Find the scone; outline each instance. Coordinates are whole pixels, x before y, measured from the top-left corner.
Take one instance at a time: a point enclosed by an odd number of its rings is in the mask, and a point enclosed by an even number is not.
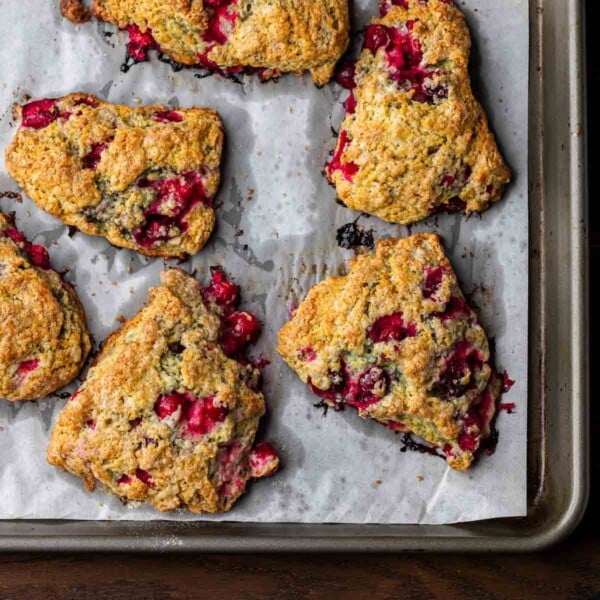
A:
[[[215,111],[203,108],[169,109],[163,106],[130,107],[106,103],[91,95],[76,93],[61,98],[37,100],[15,108],[20,128],[6,151],[6,166],[9,173],[40,208],[88,234],[105,236],[113,245],[132,249],[149,256],[183,257],[197,253],[206,243],[214,227],[215,217],[212,201],[219,185],[223,132],[221,120]]]
[[[66,385],[78,375],[90,350],[90,340],[83,310],[74,289],[51,268],[47,250],[42,246],[30,243],[7,217],[0,212],[0,397],[11,401],[32,400],[46,396]]]
[[[381,18],[375,18],[365,31],[363,50],[356,64],[350,63],[341,68],[335,80],[351,92],[345,103],[346,116],[342,124],[335,152],[326,167],[327,179],[335,186],[339,199],[350,208],[372,214],[388,222],[411,224],[437,212],[483,211],[500,198],[511,176],[491,133],[483,109],[473,96],[468,73],[470,35],[463,16],[450,0],[384,0],[381,4]]]
[[[379,241],[374,254],[360,256],[350,262],[350,271],[346,276],[327,279],[312,288],[291,319],[279,332],[279,353],[304,382],[328,405],[336,409],[351,405],[362,417],[375,419],[396,431],[412,432],[443,451],[451,468],[462,470],[469,468],[477,451],[488,436],[502,389],[502,379],[493,369],[486,335],[464,297],[438,237],[433,234],[419,234],[408,238]]]
[[[310,71],[316,84],[326,84],[331,77],[336,63],[348,46],[349,28],[348,0],[183,0],[94,0],[91,11],[100,19],[116,25],[129,33],[128,55],[135,63],[147,60],[149,51],[154,50],[169,57],[175,65],[193,66],[228,75],[258,73],[263,80],[276,77],[281,73]],[[82,1],[78,0],[79,10],[74,10],[72,1],[61,7],[63,15],[77,22],[81,21]]]
[[[260,372],[243,357],[245,347],[256,339],[261,325],[252,314],[235,310],[239,290],[219,269],[214,269],[211,284],[203,289],[197,280],[177,268],[161,273],[161,285],[151,290],[146,308],[107,339],[82,385],[65,406],[52,433],[48,453],[49,462],[81,477],[86,487],[91,490],[97,482],[124,499],[147,502],[163,512],[184,507],[195,513],[227,511],[244,491],[249,478],[269,475],[277,469],[278,459],[272,447],[265,442],[254,446],[256,431],[265,410],[265,400],[260,390]]]

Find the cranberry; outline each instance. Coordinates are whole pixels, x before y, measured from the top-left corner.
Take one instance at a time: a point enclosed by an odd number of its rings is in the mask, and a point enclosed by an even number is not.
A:
[[[271,444],[267,442],[261,442],[252,449],[249,455],[249,464],[251,477],[258,478],[272,475],[277,471],[279,464],[279,459],[275,450]]]
[[[507,372],[505,370],[502,374],[502,391],[503,393],[507,393],[512,387],[515,383],[515,381],[510,379]]]
[[[37,129],[41,129],[46,127],[56,120],[60,116],[56,100],[52,99],[43,99],[30,102],[22,106],[22,126]]]
[[[93,144],[89,153],[85,155],[82,159],[82,164],[83,168],[87,169],[91,169],[95,170],[100,162],[102,154],[108,147],[108,142],[102,142]]]
[[[129,421],[130,430],[132,430],[136,428],[141,424],[142,420],[141,416],[136,418]]]
[[[148,58],[148,53],[150,49],[159,50],[160,48],[153,36],[150,27],[144,32],[135,24],[130,24],[124,28],[128,33],[129,37],[129,41],[126,46],[128,54],[135,60],[139,62],[146,61]]]
[[[465,300],[463,298],[456,296],[452,296],[448,302],[445,308],[442,312],[436,314],[442,322],[462,318],[467,318],[472,316],[472,310]]]
[[[313,384],[309,377],[307,382],[313,393],[322,399],[337,402],[339,396],[342,395],[346,387],[346,370],[344,366],[343,371],[330,371],[329,373],[332,384],[328,389],[324,390],[317,387]]]
[[[308,362],[313,362],[317,357],[317,352],[311,347],[306,347],[301,349],[300,348],[299,356],[301,361]]]
[[[464,415],[462,425],[462,430],[458,438],[458,444],[462,451],[476,452],[480,444],[481,434],[481,421],[479,416],[476,412],[470,411]]]
[[[436,267],[427,269],[425,272],[425,279],[422,288],[423,297],[427,299],[430,298],[436,294],[440,287],[444,276],[449,270],[444,266],[438,266]]]
[[[409,429],[404,423],[395,421],[387,421],[386,425],[387,425],[390,430],[396,431],[405,432],[409,430]]]
[[[442,178],[441,187],[446,188],[453,186],[456,181],[456,176],[452,175],[446,175]]]
[[[389,28],[383,25],[371,24],[366,29],[363,47],[371,51],[375,55],[379,48],[388,46],[390,42]]]
[[[343,64],[336,72],[334,76],[334,79],[336,83],[345,89],[349,90],[353,90],[356,86],[355,78],[356,70],[356,64],[354,61],[350,61]]]
[[[217,304],[227,315],[233,311],[239,300],[239,289],[235,284],[228,280],[220,267],[211,267],[211,280],[210,285],[203,289],[203,297],[206,302]]]
[[[46,270],[50,269],[50,262],[48,252],[46,248],[40,245],[32,244],[28,242],[26,245],[26,250],[29,257],[33,265],[39,268]]]
[[[447,204],[442,206],[441,209],[443,211],[451,214],[464,211],[466,208],[466,202],[458,196],[453,196],[448,200]]]
[[[256,317],[250,313],[244,311],[231,313],[224,318],[223,325],[223,330],[221,338],[221,343],[224,353],[230,357],[234,357],[240,353],[246,346],[256,340],[260,332],[261,327],[260,323]]]
[[[166,110],[164,111],[157,111],[153,116],[154,120],[161,122],[183,122],[183,115],[179,112],[172,110]]]
[[[500,403],[499,408],[501,410],[505,410],[509,413],[507,414],[512,414],[514,411],[516,407],[515,403],[511,402],[512,403]]]
[[[149,487],[153,488],[155,485],[152,477],[150,473],[144,470],[137,468],[135,471],[135,477],[144,483]]]
[[[354,379],[344,392],[344,403],[360,410],[380,401],[387,392],[389,387],[389,379],[385,371],[380,367],[374,366],[364,372]]]
[[[217,424],[223,422],[229,413],[228,407],[216,402],[215,397],[197,398],[190,394],[186,394],[187,403],[184,410],[184,418],[183,433],[184,437],[195,437],[209,433],[215,428]]]
[[[8,237],[16,244],[27,243],[27,240],[24,234],[14,228],[8,228],[2,233],[7,237]]]
[[[39,359],[31,359],[20,363],[17,369],[16,375],[18,380],[21,381],[25,380],[29,374],[38,368],[40,363]]]
[[[76,106],[82,105],[86,105],[90,107],[97,107],[99,103],[97,99],[92,97],[83,97],[74,101],[73,104]]]
[[[455,347],[453,352],[447,359],[443,370],[438,381],[433,387],[433,392],[443,398],[457,397],[461,396],[469,389],[472,384],[472,376],[475,372],[480,371],[483,365],[483,357],[469,341],[461,340]],[[468,376],[467,382],[462,381]]]
[[[412,323],[405,323],[401,312],[385,316],[379,318],[372,324],[367,333],[369,339],[375,343],[394,341],[401,341],[408,337],[414,337],[417,333],[416,325]]]
[[[356,110],[357,102],[354,92],[351,92],[347,99],[346,100],[343,105],[347,114],[354,114]]]
[[[407,0],[380,0],[379,4],[380,12],[382,17],[386,15],[392,6],[400,6],[406,9],[409,8]]]
[[[185,401],[185,396],[175,392],[170,394],[160,396],[156,401],[154,405],[154,411],[162,421],[172,415],[182,407]]]
[[[351,182],[358,171],[360,166],[353,162],[342,162],[341,158],[350,142],[347,131],[346,130],[342,130],[339,137],[337,149],[326,168],[330,176],[334,171],[341,171],[344,177],[347,181]]]
[[[116,481],[117,485],[121,485],[125,484],[126,485],[131,483],[131,477],[130,477],[126,474],[122,474]]]
[[[210,5],[214,11],[209,20],[207,28],[203,34],[203,40],[209,45],[209,50],[215,45],[222,45],[226,43],[228,35],[223,26],[228,22],[233,25],[237,18],[237,12],[230,13],[228,9],[238,0],[218,0]]]

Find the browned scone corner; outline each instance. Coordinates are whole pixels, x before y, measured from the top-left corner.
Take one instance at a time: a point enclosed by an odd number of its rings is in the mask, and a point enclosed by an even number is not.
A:
[[[147,256],[178,257],[195,254],[206,244],[214,227],[215,215],[212,202],[219,185],[223,135],[222,123],[216,112],[207,108],[170,109],[164,106],[147,106],[135,108],[107,103],[90,94],[76,93],[61,98],[36,100],[14,108],[21,126],[6,151],[5,160],[8,172],[39,207],[87,234],[103,236],[114,245],[135,250]]]
[[[265,401],[260,389],[260,371],[244,358],[244,348],[258,337],[260,323],[251,313],[235,310],[239,289],[216,267],[209,285],[203,289],[197,280],[176,268],[161,273],[161,286],[151,289],[147,305],[121,329],[109,337],[82,385],[65,406],[52,433],[48,453],[48,461],[82,478],[86,487],[92,490],[97,482],[123,499],[146,502],[163,511],[185,508],[195,513],[228,511],[244,491],[249,479],[273,474],[280,463],[273,448],[265,442],[254,445],[259,421],[265,411]]]
[[[437,212],[482,212],[501,197],[510,179],[510,172],[499,151],[482,108],[473,96],[468,70],[471,39],[464,17],[451,0],[380,0],[381,18],[375,18],[365,31],[363,50],[357,62],[347,64],[339,70],[335,80],[351,92],[345,103],[346,112],[335,151],[326,168],[327,179],[336,187],[338,198],[350,208],[366,212],[390,222],[411,224]]]
[[[83,309],[73,288],[61,278],[59,274],[51,268],[47,250],[43,246],[32,244],[25,237],[4,214],[0,213],[0,398],[14,401],[38,399],[52,393],[71,382],[79,373],[90,350],[90,341]]]
[[[327,279],[312,288],[291,319],[279,332],[278,351],[288,364],[326,404],[338,410],[346,406],[355,407],[361,417],[375,419],[395,431],[414,433],[442,451],[452,469],[467,470],[490,434],[502,391],[508,391],[512,383],[506,375],[498,375],[492,365],[487,337],[465,299],[438,236],[433,234],[418,234],[408,238],[379,241],[374,254],[360,256],[350,262],[350,271],[346,276]]]
[[[309,70],[316,84],[326,84],[331,77],[336,63],[347,48],[349,36],[348,0],[207,0],[203,2],[194,0],[94,0],[92,11],[99,19],[109,22],[128,32],[130,40],[126,47],[133,62],[147,61],[149,50],[155,50],[166,55],[181,65],[194,66],[228,75],[257,73],[263,79],[269,79],[285,72],[301,73]]]

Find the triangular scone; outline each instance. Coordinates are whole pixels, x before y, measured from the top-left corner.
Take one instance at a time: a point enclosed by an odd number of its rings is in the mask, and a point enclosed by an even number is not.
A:
[[[340,70],[337,81],[351,92],[345,103],[347,114],[342,124],[335,152],[326,169],[327,178],[336,188],[339,199],[350,208],[368,213],[390,222],[411,224],[437,212],[483,211],[500,198],[511,174],[500,154],[482,108],[473,96],[468,73],[470,35],[462,13],[448,0],[383,0],[381,7],[382,17],[374,19],[365,32],[363,50],[356,64],[349,64]]]
[[[218,270],[214,270],[212,283],[204,290],[197,280],[177,268],[161,273],[161,286],[151,289],[147,306],[107,339],[82,385],[64,407],[53,430],[48,451],[49,462],[81,477],[89,490],[98,482],[124,499],[146,501],[163,512],[184,507],[195,513],[227,511],[245,490],[248,479],[267,475],[277,470],[278,458],[266,442],[253,447],[258,424],[265,411],[264,397],[260,391],[260,372],[242,357],[244,347],[258,336],[260,324],[251,313],[234,311],[238,289]]]
[[[0,212],[0,398],[16,401],[41,398],[68,384],[78,375],[90,350],[90,342],[83,309],[73,288],[51,267],[47,250],[42,246],[30,243],[7,217]]]
[[[215,218],[212,202],[220,181],[219,171],[223,142],[223,126],[216,112],[206,108],[170,109],[164,106],[131,107],[106,103],[91,95],[72,94],[61,98],[37,100],[15,108],[21,126],[6,152],[7,171],[40,207],[69,225],[89,234],[104,236],[115,245],[132,249],[149,256],[180,257],[195,254],[205,245],[214,227]]]
[[[257,72],[264,80],[285,72],[302,72],[309,69],[316,84],[325,84],[331,77],[336,63],[347,47],[349,30],[348,0],[205,0],[201,2],[186,0],[94,0],[92,11],[97,17],[128,31],[130,40],[127,46],[129,55],[136,61],[146,60],[148,51],[152,49],[165,54],[180,65],[196,66],[228,75]]]
[[[361,256],[351,261],[348,275],[326,280],[312,288],[291,319],[280,331],[278,351],[290,367],[331,407],[353,406],[364,417],[370,417],[397,431],[413,432],[443,450],[451,467],[461,470],[469,467],[484,438],[488,437],[503,383],[491,363],[487,337],[464,298],[451,265],[437,236],[433,234],[419,234],[405,239],[378,241],[375,254]]]

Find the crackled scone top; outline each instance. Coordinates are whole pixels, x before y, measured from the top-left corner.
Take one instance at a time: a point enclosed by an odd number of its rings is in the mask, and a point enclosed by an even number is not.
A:
[[[421,220],[436,212],[483,211],[500,198],[511,174],[500,154],[483,110],[472,94],[468,70],[470,35],[462,13],[449,0],[383,0],[381,4],[382,18],[375,18],[365,31],[363,50],[356,64],[348,64],[340,70],[337,81],[351,92],[345,104],[347,114],[342,124],[336,148],[326,170],[329,181],[335,185],[339,199],[350,208],[375,215],[386,221],[408,224]]]
[[[278,73],[310,71],[316,83],[325,84],[331,77],[335,64],[346,49],[349,29],[348,0],[218,0],[193,1],[184,0],[95,0],[91,10],[98,18],[116,24],[130,33],[129,53],[135,60],[145,60],[148,49],[155,49],[165,53],[180,64],[201,66],[213,70],[221,70],[229,74],[254,69],[258,70],[268,78]]]
[[[218,271],[214,271],[211,285],[203,290],[197,280],[176,268],[162,273],[160,286],[151,290],[147,307],[107,339],[81,387],[63,409],[53,430],[48,452],[48,461],[81,477],[89,489],[99,482],[114,493],[128,500],[144,500],[161,510],[185,508],[197,513],[227,511],[245,490],[248,479],[270,474],[277,468],[278,460],[272,448],[264,442],[254,447],[254,440],[260,417],[266,412],[264,398],[259,389],[259,373],[241,354],[244,347],[256,338],[259,322],[250,313],[233,310],[238,289]]]
[[[278,351],[290,366],[326,403],[335,408],[350,406],[356,408],[361,416],[375,419],[397,431],[411,431],[444,450],[451,467],[458,469],[468,469],[483,438],[489,435],[490,422],[495,414],[501,383],[491,364],[487,338],[474,313],[466,302],[438,237],[433,234],[419,234],[405,239],[393,239],[377,242],[375,254],[360,256],[350,262],[350,271],[346,276],[327,279],[312,288],[291,319],[280,331]]]
[[[77,376],[90,350],[90,342],[83,311],[75,292],[50,266],[48,254],[44,247],[29,242],[4,215],[0,212],[0,398],[16,401],[37,399],[47,395],[66,385]]]
[[[21,126],[6,151],[6,164],[8,172],[40,207],[70,225],[88,234],[104,236],[115,245],[132,249],[149,256],[183,256],[196,253],[204,246],[213,229],[215,218],[212,201],[219,185],[223,132],[222,124],[216,112],[206,108],[170,109],[163,106],[131,107],[109,104],[89,94],[72,94],[63,98],[37,100],[15,108]]]

